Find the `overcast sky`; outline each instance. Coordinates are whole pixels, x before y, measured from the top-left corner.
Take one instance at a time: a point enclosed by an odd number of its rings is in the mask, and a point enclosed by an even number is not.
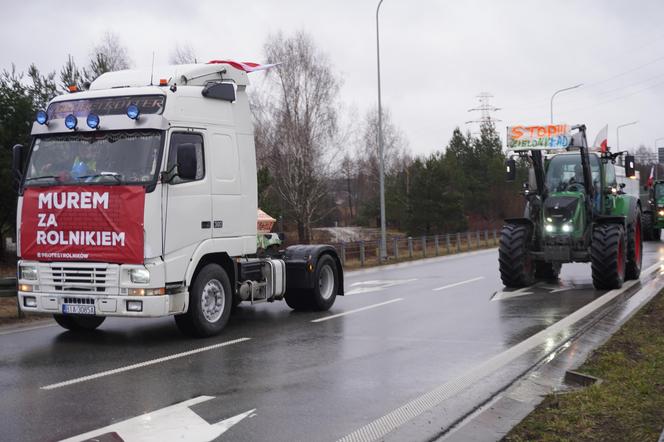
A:
[[[494,95],[491,104],[502,109],[495,114],[502,135],[506,125],[548,123],[550,118],[549,101],[554,91],[583,82],[583,87],[557,95],[554,104],[554,118],[557,123],[587,123],[591,143],[599,129],[609,123],[609,145],[616,146],[616,126],[638,120],[638,124],[620,130],[620,148],[632,148],[642,144],[652,148],[656,138],[664,137],[664,0],[515,1],[385,0],[380,11],[383,104],[391,111],[395,124],[406,134],[412,153],[423,154],[445,147],[455,126],[474,130],[464,122],[480,117],[466,111],[478,105],[476,97],[483,90]],[[271,32],[305,30],[328,56],[344,82],[340,99],[361,116],[377,101],[375,13],[377,1],[352,0],[208,1],[170,1],[56,2],[0,0],[3,12],[0,18],[0,68],[9,68],[12,62],[22,71],[33,61],[42,71],[59,70],[70,52],[79,65],[87,63],[89,52],[107,29],[120,36],[137,68],[149,68],[154,50],[157,64],[166,64],[176,44],[190,43],[200,60],[225,59],[262,62],[262,46]]]

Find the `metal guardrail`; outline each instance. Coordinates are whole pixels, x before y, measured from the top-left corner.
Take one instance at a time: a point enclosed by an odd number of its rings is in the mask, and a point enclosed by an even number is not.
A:
[[[0,278],[0,298],[5,297],[13,297],[17,295],[17,280],[14,276],[13,278]]]
[[[416,237],[401,237],[395,236],[388,239],[386,255],[388,260],[393,262],[446,255],[498,246],[500,232],[496,229],[486,229],[482,230]],[[336,248],[344,265],[359,265],[359,267],[374,265],[379,263],[380,245],[378,240],[370,240],[366,241],[332,243]]]

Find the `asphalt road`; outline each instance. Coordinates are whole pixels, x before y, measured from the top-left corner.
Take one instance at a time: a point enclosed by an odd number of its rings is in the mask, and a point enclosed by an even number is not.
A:
[[[400,440],[425,439],[436,436],[422,419],[427,413],[448,414],[450,423],[496,392],[496,380],[481,382],[505,368],[519,352],[555,324],[562,340],[571,327],[558,322],[603,297],[606,292],[592,290],[589,264],[565,265],[559,284],[541,283],[525,290],[503,293],[497,269],[497,252],[493,250],[347,273],[345,298],[338,298],[330,312],[293,313],[283,302],[238,308],[222,336],[203,340],[183,339],[170,318],[150,320],[109,319],[94,333],[79,335],[51,326],[0,335],[0,440],[58,440],[83,435],[79,440],[106,433],[100,440],[114,440],[113,431],[127,440],[165,440],[181,433],[185,440],[313,441],[393,439]],[[664,258],[664,248],[658,243],[645,244],[644,269]],[[555,340],[541,342],[540,356],[555,347]],[[471,395],[465,389],[471,384],[476,388]]]

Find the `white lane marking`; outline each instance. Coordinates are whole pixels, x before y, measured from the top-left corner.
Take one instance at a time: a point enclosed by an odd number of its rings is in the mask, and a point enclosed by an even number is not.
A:
[[[157,364],[203,352],[247,341],[252,338],[245,337],[237,339],[199,348],[192,350],[134,364],[127,366],[105,371],[90,375],[61,382],[40,387],[43,390],[51,390],[107,376]]]
[[[480,277],[472,278],[467,280],[451,284],[436,288],[433,289],[433,291],[439,291],[458,286],[477,281],[485,279],[486,278],[482,276]]]
[[[348,296],[363,293],[367,293],[379,291],[393,286],[400,285],[416,281],[418,278],[410,278],[412,279],[394,280],[373,280],[357,282],[350,285],[352,287],[358,287],[358,288],[345,292],[344,296]]]
[[[253,413],[255,409],[250,410],[214,424],[210,424],[192,410],[191,406],[214,399],[212,396],[200,396],[195,398],[101,428],[63,440],[62,442],[80,442],[111,433],[115,433],[122,440],[127,442],[136,441],[154,442],[182,440],[198,442],[214,440]]]
[[[491,301],[495,301],[508,299],[533,294],[534,292],[528,290],[533,289],[537,284],[526,287],[512,291],[497,291],[491,299]]]
[[[396,298],[391,300],[359,308],[351,310],[345,312],[324,317],[313,320],[310,322],[316,323],[325,321],[352,314],[363,311],[371,309],[390,304],[396,302],[402,301],[404,298]]]
[[[58,326],[54,323],[50,323],[48,324],[39,325],[33,326],[21,326],[0,331],[0,336],[35,330]]]
[[[358,441],[365,442],[378,440],[384,438],[387,434],[403,425],[412,419],[433,408],[454,395],[498,369],[538,346],[556,337],[562,330],[576,323],[622,294],[624,292],[640,282],[640,280],[633,280],[624,284],[622,288],[610,291],[574,312],[556,323],[514,346],[471,369],[467,373],[428,392],[402,406],[343,437],[337,442],[353,442]],[[645,270],[646,276],[661,264],[657,263]],[[653,284],[657,281],[653,280]]]

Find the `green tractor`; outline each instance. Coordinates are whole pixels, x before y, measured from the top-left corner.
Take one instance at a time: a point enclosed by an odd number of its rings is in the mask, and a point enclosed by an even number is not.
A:
[[[664,180],[656,180],[651,187],[649,184],[646,186],[647,192],[641,199],[649,201],[643,209],[642,219],[643,233],[644,240],[649,241],[659,241],[661,236],[661,231],[664,226]]]
[[[641,272],[642,256],[641,211],[639,199],[623,192],[624,184],[619,185],[616,176],[616,158],[626,152],[611,153],[607,150],[600,152],[589,152],[585,125],[573,126],[553,126],[508,127],[508,146],[529,164],[532,185],[525,182],[523,188],[526,204],[523,217],[507,219],[501,231],[499,251],[499,266],[502,282],[506,287],[515,288],[531,285],[538,279],[557,280],[563,262],[591,262],[593,283],[596,289],[613,289],[621,287],[625,280],[638,278]],[[513,157],[507,160],[507,179],[513,181],[516,177],[516,162]],[[625,176],[630,177],[635,175],[633,156],[626,155]]]

